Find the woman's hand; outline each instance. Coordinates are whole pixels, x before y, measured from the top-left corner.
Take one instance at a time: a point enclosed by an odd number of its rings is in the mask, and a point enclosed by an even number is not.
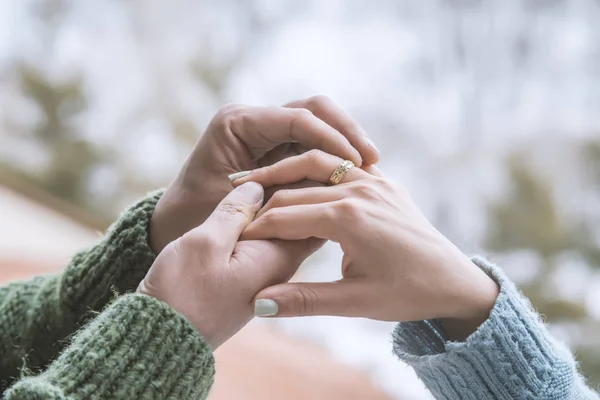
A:
[[[318,149],[352,160],[358,165],[362,163],[371,164],[378,162],[378,153],[360,126],[330,100],[322,95],[291,103],[283,107],[253,107],[241,105],[229,105],[222,108],[214,117],[188,159],[176,180],[170,185],[155,208],[150,225],[150,245],[157,254],[170,242],[202,223],[232,188],[228,175],[268,165],[290,156],[299,154],[308,149]]]
[[[295,240],[313,237],[328,239],[339,243],[344,253],[342,268],[343,279],[330,283],[286,283],[263,289],[256,297],[257,314],[284,316],[333,315],[369,318],[390,321],[403,321],[442,318],[457,337],[470,333],[463,331],[466,323],[474,329],[487,318],[498,294],[498,287],[493,281],[429,223],[403,188],[382,177],[376,167],[367,167],[370,173],[356,167],[348,171],[340,185],[278,191],[260,211],[257,217],[242,234],[243,239],[275,239]],[[284,160],[271,166],[255,170],[249,175],[234,182],[238,185],[251,180],[260,183],[265,187],[290,183],[305,179],[326,183],[332,173],[342,162],[341,158],[318,151],[312,151]],[[462,321],[459,329],[453,329],[454,321]]]
[[[138,288],[138,292],[152,296],[165,302],[182,314],[194,325],[214,350],[245,325],[252,317],[252,299],[261,288],[289,280],[304,258],[291,259],[278,254],[287,248],[273,246],[269,241],[252,241],[238,242],[239,235],[252,219],[262,205],[264,193],[262,187],[256,183],[247,183],[232,191],[218,206],[205,222],[169,244],[159,255]],[[304,246],[303,242],[296,242],[295,246]]]

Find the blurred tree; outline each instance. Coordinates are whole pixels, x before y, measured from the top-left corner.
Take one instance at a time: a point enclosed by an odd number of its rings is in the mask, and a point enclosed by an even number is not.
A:
[[[100,150],[80,137],[79,133],[73,124],[74,118],[81,112],[85,105],[80,83],[78,79],[71,79],[64,83],[58,83],[50,81],[43,72],[30,65],[19,65],[18,69],[20,84],[24,94],[36,104],[42,116],[40,121],[33,131],[35,138],[41,142],[50,158],[46,167],[38,177],[42,186],[59,197],[77,204],[86,205],[88,192],[87,183],[88,175],[95,165],[103,158]]]
[[[53,57],[45,51],[55,46],[59,30],[75,4],[64,0],[40,0],[31,2],[27,8],[36,29],[30,33],[44,46],[34,48],[40,53],[27,62],[21,61],[21,57],[15,57],[8,65],[9,76],[16,76],[21,93],[35,105],[41,117],[32,130],[17,129],[20,140],[25,138],[48,157],[44,168],[38,171],[20,169],[18,165],[2,165],[2,168],[31,181],[63,199],[98,213],[112,216],[130,199],[166,183],[140,173],[139,166],[127,156],[128,150],[121,145],[130,139],[134,141],[144,136],[138,127],[149,119],[165,120],[172,140],[181,142],[185,146],[192,146],[201,134],[201,123],[209,118],[213,109],[198,110],[204,113],[198,120],[198,113],[192,115],[181,110],[179,89],[167,73],[172,72],[168,64],[162,65],[160,54],[168,53],[169,42],[157,40],[165,35],[152,17],[162,6],[158,3],[143,7],[123,3],[120,10],[131,17],[132,39],[153,78],[152,98],[125,117],[122,125],[115,128],[120,138],[119,144],[102,144],[86,138],[86,126],[77,124],[77,119],[87,108],[86,94],[82,88],[84,83],[76,68],[73,75],[57,80],[50,73]],[[194,56],[190,57],[187,72],[202,88],[202,95],[212,100],[216,107],[226,102],[225,94],[228,86],[230,74],[240,65],[258,34],[277,18],[267,20],[258,12],[255,1],[228,0],[230,5],[222,10],[215,3],[203,2],[195,11],[206,9],[212,12],[237,9],[230,17],[238,21],[238,29],[228,35],[217,34],[211,29],[227,29],[210,18],[217,14],[201,14],[199,25],[204,27],[194,30],[196,50]],[[112,173],[111,185],[101,197],[90,193],[90,183],[97,170]],[[221,38],[234,47],[224,52],[221,43],[214,38]],[[5,121],[6,126],[14,126]]]
[[[487,240],[487,246],[491,249],[497,251],[504,251],[517,248],[529,248],[538,252],[547,259],[559,253],[570,246],[569,232],[560,218],[553,198],[551,186],[540,176],[536,175],[532,169],[528,166],[523,156],[519,154],[512,154],[508,161],[509,174],[512,186],[509,197],[503,201],[490,205],[491,220],[489,236]]]
[[[587,178],[586,184],[591,188],[592,195],[594,195],[596,200],[595,207],[584,215],[580,225],[573,235],[577,250],[582,254],[590,266],[596,268],[600,269],[600,210],[596,208],[600,203],[600,140],[594,140],[584,141],[581,145],[581,158],[583,161],[583,168],[582,175]]]
[[[583,144],[583,154],[586,166],[592,178],[600,190],[600,140],[592,140]]]
[[[554,199],[552,185],[539,174],[527,163],[527,159],[522,153],[514,152],[509,156],[507,164],[511,185],[508,197],[489,206],[489,227],[486,241],[487,247],[496,252],[504,252],[522,249],[533,249],[544,261],[544,268],[535,279],[521,288],[534,306],[548,322],[576,322],[588,336],[597,337],[598,327],[594,324],[585,323],[591,320],[588,314],[586,305],[581,302],[556,297],[547,290],[552,287],[552,277],[555,270],[557,256],[567,250],[580,255],[588,261],[597,257],[600,251],[587,230],[576,229],[581,225],[576,221],[568,225],[561,217]],[[582,370],[592,385],[600,384],[600,364],[598,351],[589,352],[590,343],[575,343],[575,350],[580,357]],[[600,172],[600,147],[591,146],[588,150],[591,157],[598,157]],[[595,347],[598,343],[597,339],[592,341]]]

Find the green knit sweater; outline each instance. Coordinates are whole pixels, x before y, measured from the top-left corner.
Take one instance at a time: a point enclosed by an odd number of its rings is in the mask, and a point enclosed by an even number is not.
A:
[[[214,360],[209,346],[188,321],[166,304],[151,297],[132,293],[153,263],[155,256],[148,245],[147,229],[150,218],[161,193],[157,192],[130,208],[112,227],[100,243],[76,255],[64,271],[59,275],[38,277],[26,283],[12,283],[0,288],[0,391],[8,400],[37,399],[202,399],[207,397],[214,377]]]
[[[39,277],[25,283],[13,283],[0,288],[0,391],[6,400],[85,399],[205,399],[213,383],[214,361],[208,345],[189,322],[166,304],[151,297],[132,293],[156,258],[148,245],[147,227],[152,213],[161,193],[157,192],[130,208],[112,227],[99,244],[76,255],[63,273],[53,276]],[[394,349],[397,356],[414,368],[419,377],[436,398],[457,400],[468,399],[598,399],[598,395],[585,385],[572,354],[552,337],[528,301],[498,268],[480,259],[473,260],[501,286],[501,292],[488,320],[463,343],[449,342],[439,321],[416,321],[399,323],[394,333]]]

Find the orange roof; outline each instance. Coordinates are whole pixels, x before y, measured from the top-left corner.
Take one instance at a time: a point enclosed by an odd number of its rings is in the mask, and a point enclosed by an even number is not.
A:
[[[66,201],[61,199],[45,190],[21,177],[0,165],[0,185],[8,188],[24,196],[61,214],[65,217],[78,223],[88,228],[93,231],[103,231],[109,226],[109,221]]]
[[[52,264],[47,265],[33,264],[32,263],[20,260],[6,260],[0,259],[0,285],[10,281],[29,279],[34,276],[56,272],[65,267],[64,266],[50,265]]]
[[[217,373],[215,384],[209,400],[228,400],[232,399],[257,400],[300,400],[315,399],[340,400],[353,399],[390,400],[388,396],[372,384],[366,375],[333,360],[324,349],[305,341],[288,337],[276,330],[257,324],[250,324],[215,352]]]

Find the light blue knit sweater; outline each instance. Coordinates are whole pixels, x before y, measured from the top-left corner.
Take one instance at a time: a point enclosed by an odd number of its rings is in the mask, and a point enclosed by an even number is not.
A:
[[[399,323],[394,332],[394,351],[399,358],[414,368],[418,376],[437,399],[548,399],[599,399],[598,395],[587,386],[577,369],[577,365],[570,351],[551,336],[536,312],[532,308],[530,303],[500,269],[478,257],[472,260],[500,285],[501,291],[488,320],[464,342],[449,342],[446,338],[441,324],[436,320]]]

